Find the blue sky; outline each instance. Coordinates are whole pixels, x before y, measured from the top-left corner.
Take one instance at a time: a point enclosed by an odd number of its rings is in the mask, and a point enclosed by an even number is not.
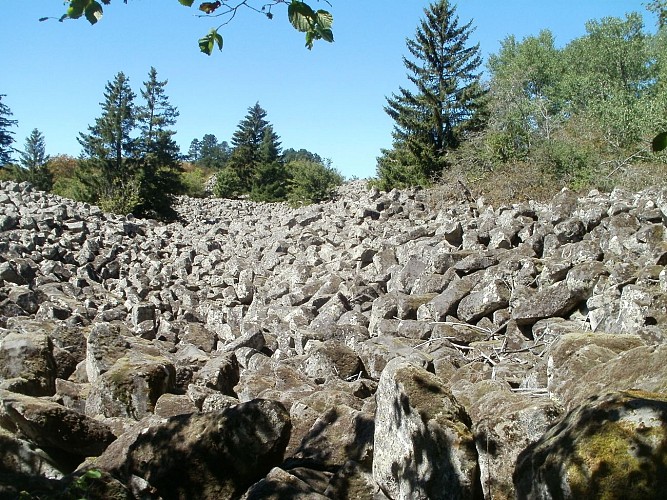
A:
[[[317,42],[311,52],[304,48],[304,37],[289,26],[285,6],[275,6],[272,22],[249,10],[239,12],[235,20],[221,30],[225,40],[224,50],[209,57],[198,52],[197,39],[221,21],[197,17],[195,8],[182,7],[177,0],[116,0],[106,7],[104,19],[93,27],[83,20],[60,23],[55,20],[37,22],[43,16],[59,17],[64,10],[62,0],[2,0],[0,27],[0,51],[2,58],[0,93],[20,124],[13,128],[16,148],[21,149],[32,129],[37,128],[44,134],[48,153],[78,155],[80,150],[76,137],[99,117],[104,85],[123,70],[137,95],[152,65],[156,68],[160,79],[168,79],[167,95],[180,112],[176,138],[184,154],[192,140],[211,132],[220,140],[228,140],[252,104],[259,101],[286,148],[305,148],[333,161],[333,165],[347,177],[373,177],[380,149],[391,146],[392,122],[383,110],[386,97],[408,83],[402,62],[406,37],[412,37],[429,1],[409,0],[331,0],[331,6],[312,0],[312,6],[330,10],[334,16],[335,43]],[[655,30],[655,20],[644,8],[645,0],[458,0],[457,13],[462,23],[473,20],[472,42],[479,43],[484,57],[497,52],[501,40],[512,33],[520,39],[549,27],[560,46],[585,33],[585,21],[637,11],[645,15],[647,30]]]

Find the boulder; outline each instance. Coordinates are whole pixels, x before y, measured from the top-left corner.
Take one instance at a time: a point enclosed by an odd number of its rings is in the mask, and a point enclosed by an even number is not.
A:
[[[464,408],[458,403],[442,380],[431,373],[402,359],[396,359],[389,362],[382,373],[376,394],[377,404],[374,444],[373,477],[385,494],[392,499],[408,498],[423,499],[476,498],[481,495],[479,471],[474,439],[471,429],[471,421]]]
[[[663,498],[667,487],[667,477],[664,473],[665,459],[667,400],[664,395],[639,391],[625,391],[592,398],[568,414],[566,418],[552,427],[535,443],[526,448],[519,456],[513,478],[518,499],[531,498],[540,499],[563,498],[631,498],[654,499]]]
[[[136,476],[143,479],[153,488],[155,493],[166,500],[200,498],[232,499],[238,498],[253,484],[261,479],[282,462],[291,427],[288,413],[280,403],[266,400],[255,400],[216,412],[176,416],[148,427],[144,425],[129,435],[127,439],[120,439],[95,461],[96,466],[111,473],[127,485]]]

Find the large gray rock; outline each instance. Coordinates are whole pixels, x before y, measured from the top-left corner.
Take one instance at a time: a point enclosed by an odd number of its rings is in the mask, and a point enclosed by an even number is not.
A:
[[[37,331],[31,332],[9,332],[0,342],[0,381],[5,381],[5,387],[11,386],[15,390],[28,395],[37,396],[53,395],[55,391],[55,381],[57,373],[57,367],[53,354],[53,346],[49,337],[44,333]]]
[[[480,496],[480,480],[474,438],[470,428],[471,422],[463,407],[458,403],[444,383],[434,375],[402,359],[396,359],[389,362],[382,373],[376,394],[377,404],[374,446],[373,477],[387,496],[393,499],[411,498],[420,499],[475,498]]]
[[[94,462],[97,468],[110,472],[127,484],[135,476],[143,479],[154,489],[156,494],[165,499],[179,499],[204,498],[229,499],[238,498],[253,484],[282,462],[291,427],[288,413],[280,403],[266,400],[254,400],[222,411],[174,417],[147,427],[143,426],[116,441]]]
[[[11,393],[7,391],[0,391],[0,399],[4,412],[0,421],[0,425],[5,427],[14,426],[24,436],[39,446],[45,448],[55,448],[72,455],[77,455],[81,457],[100,455],[107,447],[116,438],[107,425],[56,403],[43,399]]]

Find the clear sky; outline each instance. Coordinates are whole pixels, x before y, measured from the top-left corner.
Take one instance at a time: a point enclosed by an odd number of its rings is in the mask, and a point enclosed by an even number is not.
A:
[[[251,105],[259,101],[285,148],[305,148],[333,161],[333,165],[347,177],[373,177],[379,150],[390,146],[393,123],[384,111],[385,97],[408,83],[401,57],[406,54],[405,39],[413,36],[428,0],[331,0],[330,8],[324,1],[311,0],[310,4],[333,12],[335,43],[317,42],[311,52],[304,48],[304,37],[289,26],[285,6],[275,6],[272,22],[249,10],[241,11],[233,22],[222,29],[226,46],[209,58],[198,51],[197,40],[220,20],[196,17],[197,10],[181,6],[177,0],[115,0],[105,8],[105,17],[93,27],[84,20],[37,22],[43,16],[59,17],[64,11],[63,0],[0,0],[0,93],[20,124],[13,128],[16,148],[21,149],[32,129],[37,128],[44,134],[48,153],[78,156],[80,149],[76,137],[98,118],[105,84],[121,70],[127,75],[137,96],[151,66],[155,67],[161,80],[168,79],[167,95],[180,112],[176,138],[184,154],[192,140],[209,133],[227,142]],[[644,9],[645,0],[457,0],[457,13],[462,23],[473,20],[473,42],[480,44],[484,58],[498,51],[500,41],[512,33],[520,39],[551,28],[559,47],[585,33],[585,21],[637,11],[644,15],[648,31],[655,31],[655,18]]]

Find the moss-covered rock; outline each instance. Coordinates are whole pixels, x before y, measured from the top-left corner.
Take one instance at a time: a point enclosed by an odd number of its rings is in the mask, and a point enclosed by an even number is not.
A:
[[[667,493],[667,394],[650,393],[639,391],[625,391],[591,399],[570,413],[567,417],[547,431],[539,441],[522,452],[518,459],[513,478],[519,498],[545,499],[549,498],[662,499]]]

